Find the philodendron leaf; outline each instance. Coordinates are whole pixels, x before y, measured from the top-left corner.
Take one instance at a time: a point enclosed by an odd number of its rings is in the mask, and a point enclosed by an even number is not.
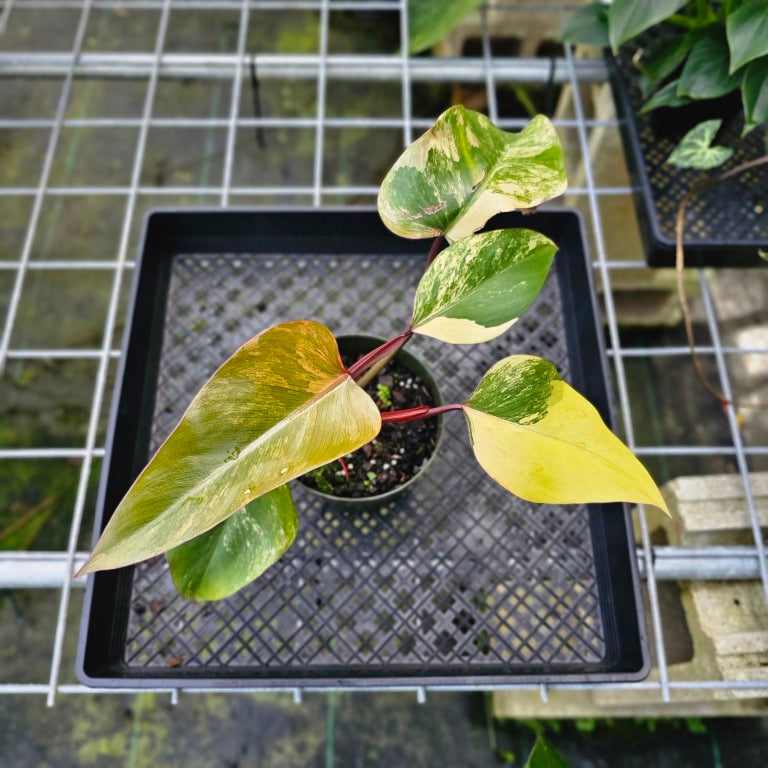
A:
[[[292,321],[270,328],[247,342],[225,362],[197,394],[178,425],[144,469],[117,508],[81,573],[127,565],[167,551],[213,528],[250,501],[300,475],[364,445],[378,433],[381,423],[379,411],[371,398],[352,380],[341,362],[336,341],[327,327],[312,321]]]
[[[187,599],[206,600],[222,599],[234,593],[255,579],[280,558],[294,540],[298,526],[297,514],[287,484],[258,497],[210,530],[168,552],[167,557],[173,579],[180,593]]]
[[[721,146],[712,146],[711,144],[723,120],[716,119],[701,122],[687,133],[669,156],[668,162],[682,168],[695,168],[703,170],[714,168],[720,165],[730,158],[734,149]]]
[[[674,80],[663,87],[650,97],[641,108],[639,113],[646,113],[661,107],[673,107],[682,106],[688,104],[693,100],[689,97],[680,95],[678,91],[679,80]]]
[[[512,493],[529,501],[541,503],[578,503],[623,501],[652,504],[666,511],[666,506],[653,480],[635,456],[607,427],[593,405],[560,378],[553,364],[540,358],[516,354],[500,361],[490,369],[465,404],[464,409],[469,425],[470,437],[477,460],[491,477]]]
[[[477,234],[464,239],[442,251],[422,277],[416,291],[412,327],[415,332],[451,343],[473,343],[487,341],[506,331],[536,298],[547,275],[557,247],[552,241],[539,233],[528,229],[508,229]]]
[[[615,53],[621,44],[631,39],[645,30],[670,16],[683,6],[689,0],[613,0],[608,9],[608,22],[609,38],[611,47]]]
[[[742,81],[742,98],[745,117],[745,132],[757,125],[768,120],[768,56],[764,56],[749,63],[745,68]]]
[[[434,45],[441,40],[472,10],[479,5],[482,0],[409,0],[408,5],[409,47],[411,53],[418,53]]]
[[[646,86],[654,87],[675,71],[682,63],[691,47],[691,36],[687,34],[676,34],[665,38],[642,57],[639,62],[640,68],[644,76]]]
[[[407,148],[387,174],[382,184],[378,199],[379,214],[388,228],[402,237],[421,238],[443,235],[452,243],[480,229],[490,217],[503,211],[534,207],[564,191],[567,185],[562,148],[552,123],[545,116],[536,116],[520,133],[508,133],[496,128],[484,115],[455,105],[439,116],[434,126]]]
[[[729,70],[732,74],[743,65],[761,56],[768,54],[768,0],[746,0],[726,16],[726,30],[728,43],[730,51],[730,65]]]
[[[678,93],[682,96],[688,96],[694,99],[706,99],[720,97],[739,87],[741,75],[729,73],[729,65],[730,55],[724,29],[721,25],[713,25],[697,31],[692,37],[693,43],[678,82]]]
[[[561,40],[576,44],[595,45],[603,47],[609,45],[607,14],[608,6],[602,2],[594,2],[579,9],[572,14],[564,26],[561,35]]]

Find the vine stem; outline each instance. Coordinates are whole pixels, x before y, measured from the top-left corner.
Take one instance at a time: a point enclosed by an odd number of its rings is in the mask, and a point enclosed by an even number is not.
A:
[[[432,407],[426,405],[418,406],[413,408],[394,411],[383,412],[381,416],[382,425],[388,423],[392,424],[405,423],[415,421],[434,416],[450,411],[464,409],[464,405],[460,403],[451,404]]]
[[[733,167],[715,178],[705,178],[698,181],[684,194],[679,203],[676,220],[676,259],[675,263],[677,291],[683,317],[689,349],[697,376],[704,388],[724,406],[729,405],[735,408],[760,409],[768,407],[766,403],[739,403],[729,398],[716,386],[710,381],[704,369],[697,351],[691,311],[684,288],[684,259],[683,236],[686,204],[698,193],[709,186],[720,183],[738,174],[764,164],[768,163],[768,154]]]

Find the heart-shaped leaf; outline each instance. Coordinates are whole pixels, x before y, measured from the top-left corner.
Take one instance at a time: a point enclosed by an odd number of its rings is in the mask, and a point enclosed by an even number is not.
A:
[[[412,327],[415,332],[451,343],[475,343],[489,340],[505,332],[534,301],[547,275],[557,247],[552,241],[539,233],[528,229],[508,229],[477,234],[464,239],[442,251],[423,276],[416,290]]]
[[[481,0],[409,0],[408,7],[409,48],[411,53],[418,53],[431,47],[441,40],[471,11],[480,4]]]
[[[712,142],[723,121],[715,119],[701,122],[687,133],[669,156],[668,162],[682,168],[695,168],[703,170],[714,168],[720,165],[730,158],[733,153],[733,148],[718,146],[712,146]]]
[[[167,557],[173,579],[180,593],[187,599],[206,600],[222,599],[234,593],[258,577],[281,557],[294,540],[298,526],[297,514],[287,485],[283,485],[261,496],[242,508],[210,530],[168,552]]]
[[[611,47],[615,53],[621,44],[631,39],[640,33],[668,17],[685,5],[688,0],[613,0],[608,9],[608,18],[609,38]]]
[[[270,328],[247,342],[227,360],[197,394],[182,419],[134,483],[113,514],[82,573],[128,565],[171,549],[213,528],[250,501],[300,475],[364,445],[378,433],[381,423],[379,411],[371,398],[352,380],[341,362],[336,342],[329,329],[313,321],[292,321]]]
[[[406,149],[385,177],[378,198],[378,210],[386,226],[398,235],[410,238],[422,238],[443,235],[452,243],[480,229],[492,215],[504,211],[534,207],[564,191],[567,185],[562,148],[552,123],[545,116],[537,116],[520,133],[507,133],[497,128],[483,115],[456,105],[443,113],[433,127]]]
[[[623,501],[652,504],[666,511],[666,505],[650,475],[627,447],[608,429],[596,409],[587,400],[561,379],[552,363],[537,357],[518,355],[501,360],[489,370],[464,406],[476,459],[490,476],[509,491],[529,501],[541,503],[578,503]]]
[[[730,63],[729,72],[733,73],[745,64],[761,56],[768,54],[768,0],[746,0],[727,15],[726,22],[727,39],[730,51]]]
[[[730,54],[723,25],[712,25],[696,32],[693,37],[694,41],[678,82],[678,93],[682,96],[689,96],[695,99],[704,99],[715,98],[725,95],[738,87],[741,79],[739,75],[729,73]]]

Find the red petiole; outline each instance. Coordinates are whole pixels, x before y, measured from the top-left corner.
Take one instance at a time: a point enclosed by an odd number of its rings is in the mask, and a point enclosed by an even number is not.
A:
[[[439,415],[446,412],[454,410],[463,410],[464,405],[459,403],[431,407],[426,405],[418,406],[413,408],[396,411],[389,411],[381,413],[381,418],[382,424],[391,423],[389,424],[405,423]]]

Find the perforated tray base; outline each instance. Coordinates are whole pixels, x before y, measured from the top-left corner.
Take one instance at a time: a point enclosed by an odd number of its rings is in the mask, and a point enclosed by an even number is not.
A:
[[[617,110],[622,122],[622,131],[628,167],[635,189],[639,220],[645,242],[648,262],[652,266],[674,266],[676,217],[681,198],[703,174],[695,169],[681,169],[665,161],[688,129],[701,120],[714,118],[722,107],[709,102],[700,102],[698,115],[691,115],[691,124],[680,122],[686,115],[686,111],[663,109],[647,114],[640,114],[640,109],[645,102],[639,83],[639,72],[631,61],[639,47],[653,45],[663,33],[656,30],[645,33],[637,42],[623,45],[617,59],[610,59]],[[756,251],[768,247],[768,165],[762,165],[702,190],[687,203],[684,232],[686,266],[764,266]],[[716,143],[734,147],[734,155],[723,165],[706,173],[711,179],[736,166],[764,155],[767,139],[765,125],[756,128],[740,139],[743,124],[741,120],[725,121]],[[655,128],[664,125],[664,136]],[[734,93],[735,105],[741,104]]]
[[[446,414],[440,454],[409,492],[380,510],[341,512],[295,483],[291,486],[301,525],[294,546],[268,573],[226,601],[200,604],[184,600],[176,592],[163,557],[114,574],[98,574],[89,592],[80,675],[99,685],[131,677],[172,680],[174,685],[218,681],[271,685],[455,684],[533,679],[636,678],[647,670],[636,599],[636,583],[623,508],[535,506],[508,494],[482,471],[473,458],[462,414]],[[156,214],[150,225],[141,268],[155,273],[154,288],[139,283],[137,297],[163,307],[165,322],[144,340],[134,331],[127,351],[123,393],[101,501],[111,511],[131,478],[114,474],[129,435],[120,439],[121,415],[129,426],[149,403],[156,381],[148,448],[151,453],[175,425],[195,392],[220,363],[250,336],[278,322],[297,317],[317,318],[337,333],[366,332],[389,338],[408,324],[414,288],[424,267],[425,243],[406,243],[384,233],[374,214],[216,214],[253,230],[245,241],[196,237],[209,214]],[[447,402],[464,400],[494,361],[518,351],[552,359],[562,374],[605,409],[605,389],[578,221],[572,212],[557,212],[512,221],[546,231],[561,244],[558,265],[533,308],[502,338],[483,345],[451,345],[416,337],[407,347],[431,369]],[[134,475],[148,456],[146,436],[131,469]],[[139,397],[130,384],[139,371],[149,371]],[[97,606],[117,602],[110,626]],[[167,219],[175,217],[172,228],[188,229],[182,238],[168,233]],[[133,317],[134,327],[148,323],[140,307]],[[588,290],[574,301],[563,292]],[[569,350],[568,336],[586,346]]]

